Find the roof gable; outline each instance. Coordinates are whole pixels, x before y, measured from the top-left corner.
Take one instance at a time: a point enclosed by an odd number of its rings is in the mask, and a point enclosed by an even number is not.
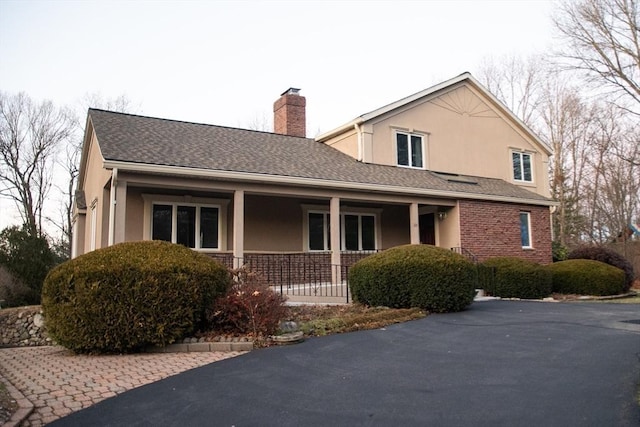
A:
[[[469,73],[466,72],[458,76],[391,103],[363,115],[335,129],[318,136],[315,140],[322,142],[355,127],[370,122],[380,120],[383,116],[394,113],[394,111],[410,108],[413,104],[429,100],[442,107],[458,112],[464,112],[483,117],[496,117],[496,110],[500,112],[505,118],[522,132],[546,153],[551,154],[552,150],[550,146],[539,139],[535,133]],[[468,85],[474,89],[487,100],[488,104],[484,106],[480,103],[464,104],[473,97],[460,97],[459,93],[447,96],[447,94],[455,93],[451,90],[462,85]],[[465,89],[470,92],[469,88]]]

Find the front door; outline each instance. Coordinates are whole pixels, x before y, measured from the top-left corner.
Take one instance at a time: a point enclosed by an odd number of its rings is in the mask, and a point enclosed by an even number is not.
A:
[[[427,214],[423,214],[419,216],[420,243],[423,244],[435,245],[435,213],[429,213]]]

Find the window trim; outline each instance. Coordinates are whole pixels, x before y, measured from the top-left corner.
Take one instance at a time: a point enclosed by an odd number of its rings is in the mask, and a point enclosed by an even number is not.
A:
[[[535,184],[535,168],[534,166],[535,152],[519,149],[510,149],[510,154],[511,176],[514,182],[520,184]],[[517,179],[515,175],[514,166],[513,154],[518,154],[520,157],[521,173],[522,179]],[[529,157],[530,161],[531,175],[531,180],[524,179],[524,157],[525,155]]]
[[[393,146],[394,144],[394,153],[395,165],[399,167],[414,169],[418,169],[422,170],[426,169],[426,160],[427,134],[419,132],[412,131],[400,129],[396,129],[393,133],[394,137]],[[409,165],[405,165],[399,164],[398,153],[398,134],[402,134],[407,136]],[[421,140],[421,160],[422,166],[412,166],[412,154],[411,137],[413,136],[419,137]]]
[[[177,233],[177,210],[178,206],[192,206],[196,207],[195,231],[195,247],[190,249],[203,252],[217,252],[226,250],[227,234],[227,207],[230,200],[209,198],[193,197],[188,195],[182,196],[174,196],[151,194],[143,194],[144,203],[143,240],[151,240],[153,235],[153,205],[172,205],[172,243],[176,243]],[[199,233],[200,229],[201,208],[218,208],[218,237],[217,248],[204,248],[200,247]]]
[[[521,243],[522,249],[533,249],[533,240],[531,224],[531,212],[525,211],[519,211],[519,226]],[[526,215],[527,221],[526,225],[527,227],[527,236],[529,245],[525,246],[523,240],[522,242],[522,237],[523,215]]]

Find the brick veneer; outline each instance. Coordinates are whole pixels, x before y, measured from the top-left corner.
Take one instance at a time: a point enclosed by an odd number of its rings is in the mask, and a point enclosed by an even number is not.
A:
[[[292,136],[302,137],[306,137],[306,99],[302,96],[285,92],[274,104],[273,108],[274,112],[274,133]]]
[[[459,204],[460,214],[461,246],[471,251],[482,261],[494,256],[514,256],[545,264],[552,262],[550,216],[549,207],[466,200],[461,200]],[[521,245],[519,212],[529,212],[531,223],[532,249],[523,249]]]

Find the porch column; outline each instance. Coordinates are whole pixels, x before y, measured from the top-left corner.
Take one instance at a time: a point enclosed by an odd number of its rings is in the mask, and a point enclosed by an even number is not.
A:
[[[127,181],[118,181],[116,189],[115,223],[114,242],[115,244],[124,242],[126,237],[125,233],[126,215]]]
[[[341,263],[340,248],[341,244],[340,239],[340,199],[337,197],[332,197],[330,201],[330,228],[331,250],[332,278],[333,284],[341,284]]]
[[[419,216],[419,211],[417,203],[410,203],[410,244],[420,244],[420,239]]]
[[[241,268],[244,263],[244,190],[236,190],[234,193],[233,226],[233,268]]]

